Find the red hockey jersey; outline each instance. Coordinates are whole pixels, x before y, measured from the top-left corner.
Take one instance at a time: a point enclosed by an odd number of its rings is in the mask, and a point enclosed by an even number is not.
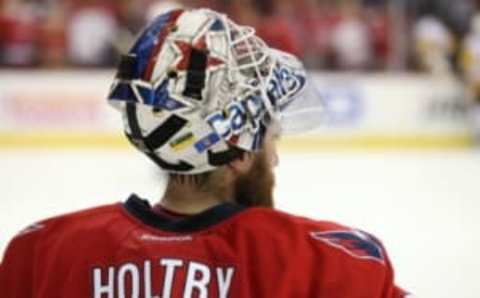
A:
[[[100,207],[54,218],[35,224],[17,235],[9,245],[0,268],[0,297],[5,298],[138,298],[199,297],[203,298],[246,297],[291,298],[295,297],[352,298],[399,298],[407,295],[395,286],[392,267],[385,251],[377,239],[366,233],[329,222],[315,221],[268,209],[258,208],[246,208],[231,204],[221,204],[197,215],[179,219],[173,219],[155,213],[147,202],[133,195],[125,203]]]

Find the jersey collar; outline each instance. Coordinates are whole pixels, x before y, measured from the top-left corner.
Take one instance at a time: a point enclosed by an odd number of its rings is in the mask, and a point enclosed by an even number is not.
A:
[[[215,206],[201,213],[177,220],[166,217],[163,216],[154,212],[148,201],[140,198],[136,195],[132,194],[123,205],[123,206],[128,213],[142,222],[147,225],[161,230],[175,232],[194,232],[206,229],[227,219],[246,209],[246,207],[230,203],[223,203]]]

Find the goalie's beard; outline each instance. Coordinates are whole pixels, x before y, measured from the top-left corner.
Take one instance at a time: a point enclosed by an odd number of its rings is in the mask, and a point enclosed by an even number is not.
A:
[[[253,165],[249,172],[238,177],[235,183],[235,198],[236,202],[244,206],[251,207],[262,207],[273,208],[274,206],[273,192],[275,181],[274,173],[267,160],[267,156],[264,151],[260,151],[255,157]]]

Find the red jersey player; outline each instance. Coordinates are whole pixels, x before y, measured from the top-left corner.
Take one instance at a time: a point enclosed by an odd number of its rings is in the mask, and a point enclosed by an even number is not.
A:
[[[270,48],[256,36],[253,29],[235,24],[224,15],[208,10],[177,10],[158,16],[141,34],[128,54],[123,57],[109,95],[109,100],[122,114],[125,126],[125,133],[132,144],[170,174],[165,194],[158,205],[152,206],[145,200],[133,195],[124,203],[99,207],[42,221],[24,230],[11,241],[0,268],[0,297],[5,298],[91,298],[250,297],[400,298],[408,295],[395,286],[392,266],[382,245],[377,239],[367,233],[329,222],[310,220],[274,210],[272,195],[274,180],[272,169],[277,163],[275,140],[280,133],[313,127],[319,115],[321,105],[301,63],[293,56]]]

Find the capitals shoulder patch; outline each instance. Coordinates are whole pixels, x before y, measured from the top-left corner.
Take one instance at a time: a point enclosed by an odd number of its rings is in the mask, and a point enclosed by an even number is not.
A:
[[[341,230],[338,231],[311,232],[310,236],[314,239],[341,250],[353,257],[360,259],[377,261],[385,265],[385,257],[381,243],[374,237],[366,233],[359,230]]]

